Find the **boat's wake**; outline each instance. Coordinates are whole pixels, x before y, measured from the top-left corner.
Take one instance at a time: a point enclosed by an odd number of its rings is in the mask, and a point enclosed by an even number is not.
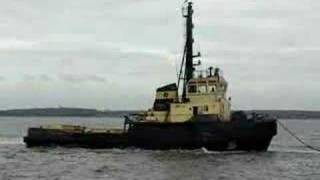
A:
[[[0,144],[8,145],[11,144],[24,144],[23,141],[23,139],[18,137],[0,137]]]
[[[268,152],[275,153],[299,153],[308,154],[306,153],[315,154],[320,154],[320,152],[318,151],[316,151],[308,149],[294,149],[282,148],[284,149],[280,148],[282,149],[270,148],[272,149],[268,150]]]
[[[209,150],[204,147],[201,148],[201,149],[203,153],[208,154],[245,154],[249,152],[247,151],[236,150],[228,151],[213,151]]]

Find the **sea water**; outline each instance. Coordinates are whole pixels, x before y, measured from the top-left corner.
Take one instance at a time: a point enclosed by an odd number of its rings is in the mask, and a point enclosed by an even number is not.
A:
[[[71,180],[75,179],[79,180],[98,179],[121,179],[125,180],[130,179],[156,179],[200,179],[230,179],[234,180],[257,179],[273,180],[294,179],[309,179],[320,180],[320,153],[312,150],[308,149],[298,142],[280,127],[267,152],[221,152],[207,151],[206,149],[190,150],[180,150],[158,151],[135,149],[107,149],[97,150],[78,148],[37,148],[27,149],[23,143],[22,139],[26,132],[28,127],[57,123],[84,125],[92,127],[122,127],[123,119],[103,117],[99,118],[85,117],[0,117],[0,180],[16,179],[31,180],[41,179],[58,180]],[[281,120],[285,125],[299,136],[305,142],[314,146],[320,147],[320,120],[309,120],[297,119],[295,120]]]

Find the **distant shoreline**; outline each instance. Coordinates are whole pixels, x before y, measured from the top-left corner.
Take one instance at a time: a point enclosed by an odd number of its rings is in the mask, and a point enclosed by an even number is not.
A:
[[[141,110],[103,110],[105,111],[100,110],[84,108],[68,108],[62,107],[64,108],[38,108],[22,109],[0,110],[0,116],[30,117],[122,117],[129,114],[141,112]],[[244,111],[249,113],[254,112],[263,114],[267,114],[271,116],[283,119],[320,119],[320,111],[293,110],[251,110],[249,111]]]
[[[0,116],[6,116],[27,117],[120,117],[128,114],[140,112],[141,111],[135,110],[117,110],[113,111],[109,110],[105,110],[105,111],[93,109],[83,108],[66,108],[62,107],[64,108],[40,108],[20,109],[0,110]]]

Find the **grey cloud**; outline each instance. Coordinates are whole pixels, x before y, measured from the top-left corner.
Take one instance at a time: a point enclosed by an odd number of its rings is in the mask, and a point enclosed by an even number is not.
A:
[[[23,76],[23,80],[30,81],[31,81],[35,80],[35,76],[33,75],[26,74]]]
[[[33,104],[37,105],[35,100],[41,93],[41,106],[57,105],[101,107],[106,106],[112,109],[139,108],[146,108],[151,105],[156,87],[176,81],[175,60],[179,66],[184,40],[184,24],[181,14],[181,1],[148,1],[144,0],[138,1],[127,0],[113,1],[61,0],[44,2],[35,0],[25,1],[12,0],[2,4],[0,8],[0,64],[6,80],[2,82],[1,94],[12,94],[10,107]],[[320,5],[319,1],[283,0],[258,1],[246,0],[200,0],[195,2],[195,47],[202,52],[203,65],[221,66],[229,83],[234,107],[238,109],[245,108],[303,108],[320,109],[319,97],[315,97],[320,88],[319,79],[320,36],[317,36],[320,26],[318,22],[320,12],[313,9]],[[22,77],[24,82],[11,83]],[[0,108],[10,106],[2,101]],[[124,97],[128,96],[127,101],[121,101]],[[92,92],[90,97],[85,95]],[[106,83],[113,83],[108,87]],[[130,94],[126,91],[131,88]]]
[[[67,82],[77,83],[88,82],[94,82],[103,83],[107,81],[106,78],[105,78],[101,76],[90,74],[62,74],[58,76],[60,77],[60,79]]]
[[[26,81],[36,81],[49,82],[54,80],[54,79],[51,75],[43,74],[24,74],[23,76],[23,80]]]
[[[39,77],[40,80],[50,82],[48,81],[52,81],[54,79],[50,76],[45,74],[41,74]]]

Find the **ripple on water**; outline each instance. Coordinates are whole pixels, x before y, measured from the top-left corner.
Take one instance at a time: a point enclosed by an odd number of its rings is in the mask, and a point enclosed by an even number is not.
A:
[[[39,148],[27,149],[23,146],[15,145],[9,145],[0,151],[0,160],[1,176],[10,179],[80,179],[173,179],[229,179],[233,178],[240,179],[266,179],[270,178],[275,179],[304,179],[303,175],[308,176],[310,180],[319,177],[320,159],[318,153],[304,152],[296,152],[274,151],[261,153],[255,152],[204,152],[202,149],[189,151],[184,150],[154,151],[135,149],[128,149],[122,150],[118,149],[104,150],[71,149],[65,148]]]
[[[137,149],[117,149],[95,150],[79,148],[37,148],[27,149],[22,143],[22,138],[16,138],[12,137],[0,138],[0,179],[24,179],[31,180],[38,179],[63,180],[114,179],[156,179],[190,179],[194,180],[201,179],[235,179],[239,180],[252,179],[271,179],[275,180],[292,179],[307,179],[316,180],[320,179],[320,153],[307,149],[280,129],[279,133],[273,140],[269,152],[220,152],[208,151],[204,149],[192,150],[180,150],[156,151]],[[320,121],[316,122],[312,121],[303,122],[290,120],[286,122],[287,125],[294,128],[304,127],[304,132],[297,129],[293,129],[298,133],[305,133],[299,135],[314,145],[320,145],[320,136],[318,128]]]

